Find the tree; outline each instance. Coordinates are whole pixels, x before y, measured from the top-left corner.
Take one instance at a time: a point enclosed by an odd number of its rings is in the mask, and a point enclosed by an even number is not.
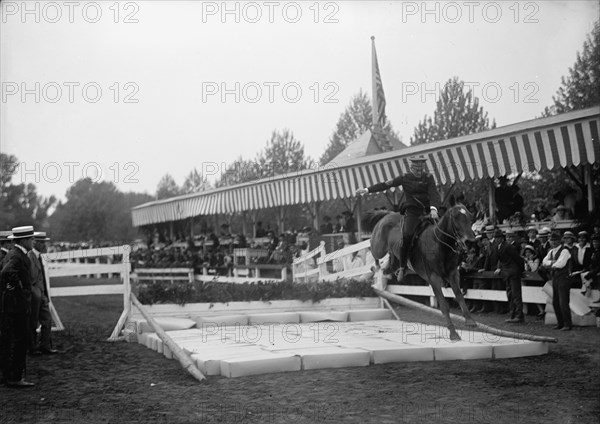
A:
[[[303,144],[295,138],[292,132],[285,128],[282,132],[273,131],[270,140],[268,140],[264,151],[258,155],[256,161],[259,165],[259,170],[262,178],[292,173],[306,169],[311,166],[312,161],[309,157],[305,155]]]
[[[439,96],[433,118],[425,116],[422,122],[419,122],[410,141],[411,145],[416,145],[433,141],[443,140],[479,132],[496,127],[494,120],[490,126],[488,115],[479,104],[479,99],[473,96],[472,90],[464,93],[464,82],[455,77],[448,80]]]
[[[600,21],[597,21],[591,33],[587,35],[587,40],[584,42],[582,52],[578,52],[575,63],[572,68],[569,68],[569,76],[561,78],[561,85],[553,99],[554,104],[550,107],[546,107],[542,116],[548,116],[575,110],[582,109],[600,104]]]
[[[362,90],[351,99],[350,103],[345,110],[340,116],[335,129],[325,150],[319,161],[322,165],[328,163],[346,148],[351,142],[355,140],[367,130],[373,130],[372,115],[372,105],[370,99]],[[383,132],[387,136],[389,140],[393,140],[395,144],[400,144],[401,141],[398,135],[393,129],[391,124],[388,120],[383,128]]]
[[[145,194],[120,192],[112,182],[101,182],[95,183],[88,178],[77,181],[69,188],[66,194],[66,202],[58,205],[55,211],[49,218],[54,240],[77,241],[91,240],[95,242],[107,241],[118,242],[127,242],[132,240],[136,233],[131,221],[131,208],[140,204],[153,200],[152,196]]]
[[[0,222],[3,226],[2,230],[7,230],[13,227],[23,225],[32,225],[37,229],[46,229],[47,223],[48,211],[56,203],[56,199],[53,195],[47,198],[38,195],[36,186],[31,183],[27,183],[13,184],[12,180],[14,175],[18,172],[19,166],[17,156],[0,153]]]
[[[195,167],[186,177],[181,190],[181,194],[187,194],[199,192],[207,190],[211,188],[210,183]]]
[[[181,190],[177,185],[174,179],[171,175],[167,173],[162,177],[157,186],[156,198],[157,200],[164,199],[180,195],[181,194]]]
[[[259,179],[261,174],[260,170],[260,166],[256,161],[246,160],[240,157],[230,164],[220,178],[215,184],[216,187],[221,187],[234,185]]]

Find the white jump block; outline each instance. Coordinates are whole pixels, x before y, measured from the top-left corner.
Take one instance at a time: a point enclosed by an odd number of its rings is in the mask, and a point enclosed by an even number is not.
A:
[[[248,315],[229,315],[209,316],[205,316],[191,317],[196,323],[198,328],[209,328],[209,326],[233,326],[238,325],[243,326],[248,324]]]
[[[306,312],[300,312],[300,322],[303,323],[318,322],[329,321],[340,322],[344,322],[348,321],[348,312],[338,311],[308,311]]]
[[[200,371],[206,375],[221,375],[221,361],[226,359],[245,358],[263,354],[264,352],[258,347],[250,345],[245,346],[227,347],[219,349],[202,350],[201,352],[191,354],[190,356]]]
[[[348,311],[348,321],[354,322],[357,321],[388,320],[394,319],[392,312],[388,309],[366,309],[364,310],[352,310]]]
[[[183,330],[191,328],[195,326],[196,322],[186,318],[158,317],[154,319],[158,325],[165,331],[179,330]],[[138,334],[146,332],[154,332],[151,326],[146,321],[142,319],[132,321],[136,323],[136,330]]]
[[[306,370],[315,369],[366,366],[370,364],[371,353],[363,349],[353,348],[347,348],[336,346],[327,346],[329,347],[296,348],[286,351],[300,356],[302,360],[302,369]]]
[[[434,356],[436,361],[451,360],[462,360],[485,359],[493,359],[493,345],[476,344],[472,344],[461,341],[451,343],[438,345],[434,347]]]
[[[434,361],[434,350],[432,347],[408,345],[400,342],[383,339],[373,339],[369,344],[360,339],[358,340],[349,340],[340,342],[339,345],[345,347],[360,348],[369,352],[371,363],[376,364],[399,362]]]
[[[521,342],[509,345],[495,345],[493,348],[494,358],[498,359],[522,357],[525,356],[534,356],[546,354],[548,353],[548,343],[544,342],[520,341]]]
[[[274,324],[300,323],[300,314],[295,312],[283,312],[281,313],[275,313],[253,314],[248,315],[248,324],[250,325],[255,324],[257,325]]]
[[[571,313],[572,326],[596,326],[596,318],[594,313],[591,312],[584,315],[578,315],[574,313]],[[552,304],[547,304],[545,311],[546,312],[544,321],[545,325],[557,325],[557,319],[555,314],[554,309]]]
[[[273,352],[265,352],[258,354],[241,358],[232,358],[221,360],[221,375],[225,377],[237,377],[280,372],[300,371],[302,366],[300,357],[289,353]]]

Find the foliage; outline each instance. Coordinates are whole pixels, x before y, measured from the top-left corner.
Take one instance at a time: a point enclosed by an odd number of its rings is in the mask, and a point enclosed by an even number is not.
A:
[[[341,114],[325,151],[318,162],[323,165],[329,162],[345,149],[349,144],[355,140],[367,130],[373,130],[372,115],[372,104],[366,93],[361,91],[353,97],[343,113]],[[390,140],[394,140],[396,145],[401,143],[399,136],[393,129],[391,124],[388,120],[383,128],[384,133]]]
[[[159,200],[174,197],[182,194],[182,190],[178,186],[174,179],[171,175],[167,173],[162,177],[157,186],[156,199]]]
[[[472,90],[464,93],[464,82],[455,77],[448,80],[439,96],[433,118],[425,116],[422,122],[419,122],[414,131],[414,135],[411,139],[410,145],[416,145],[433,141],[443,140],[479,132],[496,127],[494,120],[490,126],[488,115],[479,104],[479,99],[473,96]]]
[[[577,53],[577,57],[574,65],[569,70],[568,77],[561,77],[561,85],[553,98],[554,104],[550,107],[546,107],[542,116],[548,116],[599,105],[600,101],[600,21],[596,21],[593,29],[584,43],[582,51]]]
[[[131,223],[130,208],[149,201],[153,198],[146,194],[120,192],[112,182],[93,182],[88,178],[76,182],[67,190],[65,203],[60,202],[55,211],[49,218],[53,240],[74,241],[88,240],[96,242],[105,241],[128,241],[133,239],[136,233]]]
[[[56,202],[56,198],[53,196],[46,198],[42,196],[38,196],[36,186],[31,183],[27,183],[14,184],[12,180],[19,168],[19,163],[16,156],[8,154],[0,153],[0,222],[3,226],[0,230],[10,230],[12,227],[24,225],[33,225],[37,230],[47,229],[47,223],[48,213],[50,209]]]
[[[210,183],[195,167],[186,177],[182,187],[180,191],[182,195],[183,194],[187,194],[194,193],[209,190],[211,187]]]
[[[258,163],[255,161],[243,159],[241,156],[226,168],[224,175],[223,173],[220,179],[216,181],[215,186],[218,187],[222,187],[234,185],[259,179],[260,177],[260,171]]]
[[[186,303],[225,303],[237,301],[255,301],[294,300],[318,302],[322,299],[347,297],[360,298],[374,296],[370,282],[351,280],[340,280],[333,282],[298,283],[286,282],[264,282],[239,284],[211,282],[179,282],[167,283],[158,281],[138,284],[133,288],[142,304],[173,303],[182,305]]]

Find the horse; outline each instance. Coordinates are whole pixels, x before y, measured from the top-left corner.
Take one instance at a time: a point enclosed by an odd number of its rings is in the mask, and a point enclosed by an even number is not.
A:
[[[454,341],[461,340],[449,315],[449,306],[442,292],[442,284],[445,282],[450,285],[459,304],[468,326],[478,326],[470,314],[460,289],[458,268],[460,248],[464,246],[465,240],[474,241],[476,236],[471,228],[472,215],[462,203],[451,206],[437,223],[428,225],[423,229],[415,234],[415,239],[411,246],[403,247],[409,249],[407,258],[409,267],[422,278],[430,284],[446,321],[450,334],[450,339]],[[363,222],[363,227],[372,232],[370,240],[372,254],[376,260],[383,258],[388,252],[399,260],[399,250],[403,243],[402,229],[404,218],[400,213],[385,211],[375,211],[366,213]]]

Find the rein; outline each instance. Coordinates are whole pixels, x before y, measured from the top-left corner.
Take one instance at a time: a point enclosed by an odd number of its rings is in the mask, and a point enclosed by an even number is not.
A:
[[[439,224],[436,225],[433,230],[433,234],[440,243],[445,245],[451,249],[455,254],[460,254],[460,251],[458,251],[454,248],[458,245],[461,246],[466,246],[457,236],[457,232],[456,228],[454,224],[454,221],[451,216],[449,219],[450,221],[451,231],[455,234],[451,234],[445,231],[440,228]],[[454,247],[450,245],[441,239],[435,231],[438,230],[444,235],[446,235],[455,241],[455,245]]]

